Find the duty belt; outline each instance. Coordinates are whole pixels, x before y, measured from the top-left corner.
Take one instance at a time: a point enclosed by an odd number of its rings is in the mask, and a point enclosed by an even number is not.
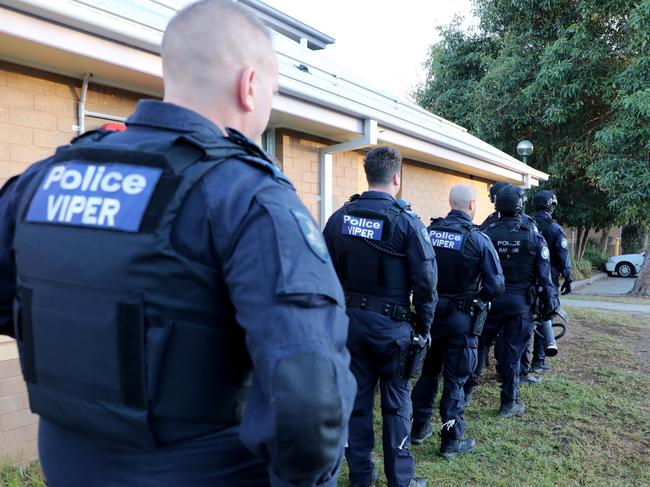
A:
[[[411,321],[411,313],[410,308],[402,305],[386,303],[368,297],[353,295],[346,296],[346,307],[352,307],[359,308],[379,313],[389,317],[396,321]]]

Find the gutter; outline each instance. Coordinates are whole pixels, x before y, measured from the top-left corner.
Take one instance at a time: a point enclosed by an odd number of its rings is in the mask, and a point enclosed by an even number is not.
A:
[[[364,120],[364,134],[362,138],[352,140],[319,149],[320,185],[320,193],[319,197],[320,205],[320,220],[321,228],[324,228],[327,220],[333,212],[332,203],[333,171],[333,153],[352,151],[362,149],[369,146],[373,146],[377,145],[378,128],[376,120],[370,119]]]

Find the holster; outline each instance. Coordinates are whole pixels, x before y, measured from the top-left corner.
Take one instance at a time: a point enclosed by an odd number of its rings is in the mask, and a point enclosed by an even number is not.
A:
[[[431,340],[429,336],[424,343],[419,341],[425,339],[418,335],[414,335],[411,341],[411,345],[406,349],[403,363],[401,364],[403,373],[402,375],[404,379],[416,379],[420,377],[428,351],[431,345]]]
[[[491,303],[483,301],[477,298],[473,300],[471,313],[473,320],[472,334],[476,336],[481,336],[484,327],[491,305]]]

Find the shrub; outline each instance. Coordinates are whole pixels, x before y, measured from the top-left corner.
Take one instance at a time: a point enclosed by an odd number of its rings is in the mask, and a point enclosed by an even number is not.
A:
[[[639,253],[643,251],[645,247],[646,238],[648,234],[648,227],[642,225],[638,223],[630,223],[622,227],[621,240],[622,253],[625,254]]]
[[[592,265],[590,261],[585,258],[576,261],[573,256],[571,256],[573,272],[573,276],[574,280],[579,280],[586,279],[592,276]]]
[[[604,270],[604,265],[607,260],[607,256],[600,245],[593,239],[589,239],[584,253],[583,260],[587,260],[591,265],[591,267],[595,269]]]

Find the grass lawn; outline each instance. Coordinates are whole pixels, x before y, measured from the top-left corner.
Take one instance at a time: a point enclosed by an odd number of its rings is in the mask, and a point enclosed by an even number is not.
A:
[[[478,439],[475,453],[450,460],[437,457],[438,440],[433,438],[420,447],[413,447],[417,475],[427,477],[429,485],[458,486],[650,486],[650,330],[650,315],[621,314],[571,307],[567,299],[565,306],[572,318],[568,335],[559,342],[560,355],[552,360],[553,372],[545,375],[543,384],[522,386],[521,395],[527,406],[526,414],[520,418],[502,419],[497,416],[499,387],[493,367],[487,370],[482,384],[475,393],[473,403],[466,413],[468,424],[467,434]],[[0,487],[44,486],[37,464],[23,470],[8,466],[0,470]],[[381,472],[381,418],[377,413],[377,428],[375,460]],[[347,486],[347,473],[345,467],[338,485]],[[382,471],[377,485],[386,486]]]
[[[626,315],[570,307],[568,300],[565,305],[572,318],[568,336],[559,341],[560,355],[551,361],[554,371],[545,375],[543,384],[521,386],[521,395],[527,407],[526,415],[515,419],[498,418],[499,386],[493,366],[488,370],[466,414],[468,425],[467,434],[478,441],[475,453],[449,460],[435,456],[440,440],[434,437],[423,445],[411,447],[416,460],[416,474],[429,479],[429,485],[460,486],[468,485],[483,486],[650,486],[650,315]],[[378,419],[375,457],[378,469],[382,470],[380,448],[380,419]],[[345,471],[338,485],[348,485]],[[377,485],[386,486],[382,473]]]

